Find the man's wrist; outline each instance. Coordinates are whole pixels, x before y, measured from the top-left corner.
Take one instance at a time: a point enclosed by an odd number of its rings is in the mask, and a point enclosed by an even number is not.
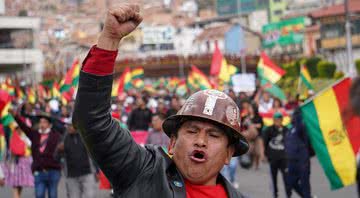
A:
[[[111,51],[115,51],[118,50],[119,44],[121,39],[117,39],[113,38],[107,36],[102,33],[101,34],[98,39],[97,46],[98,48]]]

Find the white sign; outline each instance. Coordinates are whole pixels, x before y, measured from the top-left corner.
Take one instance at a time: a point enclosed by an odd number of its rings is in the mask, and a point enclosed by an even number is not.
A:
[[[233,88],[235,92],[251,92],[255,91],[256,86],[255,83],[256,77],[255,79],[255,74],[249,73],[247,74],[239,74],[233,75],[231,81],[232,79]]]
[[[149,27],[144,27],[142,28],[143,34],[143,44],[161,44],[172,43],[174,42],[175,28],[174,28],[171,26],[147,26]]]
[[[249,14],[249,23],[250,29],[254,31],[261,32],[264,25],[268,24],[268,15],[266,10],[257,10],[259,11],[255,11]]]

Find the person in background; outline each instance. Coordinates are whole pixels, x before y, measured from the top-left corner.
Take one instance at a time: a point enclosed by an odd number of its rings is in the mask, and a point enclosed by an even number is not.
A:
[[[254,143],[253,156],[253,160],[256,171],[259,167],[260,161],[264,159],[263,152],[263,146],[261,136],[262,129],[264,124],[263,123],[262,117],[259,115],[257,106],[254,104],[248,106],[248,112],[249,112],[244,124],[250,126],[248,127],[252,127],[256,132],[256,135]]]
[[[158,101],[158,105],[156,109],[156,113],[158,113],[166,115],[166,114],[168,110],[166,107],[165,102],[162,98],[159,98]]]
[[[65,162],[66,187],[67,193],[67,198],[94,198],[95,196],[96,183],[95,176],[95,168],[81,139],[80,135],[69,120],[66,124],[67,132],[62,143],[58,145],[58,151],[64,154]]]
[[[36,115],[39,119],[39,129],[37,130],[31,128],[23,122],[23,116],[11,109],[9,113],[13,115],[19,127],[26,135],[30,139],[31,143],[31,151],[33,159],[32,167],[32,171],[35,179],[35,198],[44,198],[47,190],[48,192],[48,198],[56,198],[58,185],[61,175],[61,166],[60,162],[55,158],[57,146],[61,139],[61,135],[57,132],[52,129],[52,119],[49,114],[43,113]]]
[[[273,106],[271,110],[270,111],[270,112],[274,113],[278,112],[284,114],[282,115],[286,115],[286,111],[284,107],[283,106],[282,101],[278,98],[274,98],[273,101]]]
[[[311,198],[310,177],[310,143],[305,131],[305,127],[303,123],[301,114],[300,109],[296,109],[293,113],[291,123],[291,127],[286,135],[285,144],[285,149],[287,154],[288,164],[288,169],[287,180],[289,189],[287,190],[288,194],[287,197],[291,198],[291,194],[293,189],[303,198]]]
[[[163,148],[167,148],[167,147],[169,144],[170,139],[169,138],[163,131],[162,126],[163,122],[165,119],[165,115],[163,114],[158,113],[158,114],[153,115],[152,120],[152,128],[149,132],[149,134],[146,141],[146,144],[150,144],[162,146]]]
[[[166,116],[167,117],[174,115],[176,115],[176,113],[180,110],[181,106],[179,100],[180,99],[176,96],[173,96],[171,99],[170,108],[167,113]]]
[[[12,187],[13,198],[21,198],[22,189],[25,187],[34,187],[34,178],[32,174],[31,169],[32,159],[30,150],[31,142],[16,124],[15,124],[14,128],[13,133],[10,140],[10,150],[9,155],[6,160],[3,167],[5,178],[5,182],[6,186]]]
[[[266,113],[270,111],[273,107],[273,103],[274,101],[273,99],[268,92],[260,90],[259,91],[255,97],[255,100],[258,105],[258,109],[259,113]],[[261,99],[260,97],[261,94]]]
[[[127,123],[128,121],[128,126],[130,131],[148,131],[150,123],[151,123],[152,115],[152,114],[151,110],[146,107],[147,102],[147,98],[145,97],[137,97],[136,104],[137,102],[137,108],[136,108],[130,113]]]
[[[265,155],[267,158],[270,166],[271,174],[272,188],[273,198],[278,198],[277,175],[278,171],[282,172],[282,176],[287,196],[288,195],[287,178],[287,162],[285,148],[285,136],[288,132],[287,128],[282,125],[283,117],[284,116],[278,112],[273,115],[274,124],[271,126],[265,129],[262,135],[263,142],[265,150]]]
[[[298,96],[297,94],[294,98],[294,96],[290,94],[289,93],[287,98],[288,98],[287,102],[288,101],[285,106],[285,110],[289,111],[293,111],[294,110],[299,106]]]

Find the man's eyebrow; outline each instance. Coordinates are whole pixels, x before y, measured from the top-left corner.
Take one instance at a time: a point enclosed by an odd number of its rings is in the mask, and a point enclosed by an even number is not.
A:
[[[196,130],[200,130],[200,126],[199,128],[196,124],[192,123],[188,123],[188,127]]]

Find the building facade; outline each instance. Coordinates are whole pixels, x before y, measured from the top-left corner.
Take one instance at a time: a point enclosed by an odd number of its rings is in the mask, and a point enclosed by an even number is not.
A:
[[[40,19],[31,17],[11,17],[1,16],[0,19],[0,75],[15,74],[21,75],[25,80],[30,81],[36,81],[41,80],[43,69],[43,54],[39,47]]]

